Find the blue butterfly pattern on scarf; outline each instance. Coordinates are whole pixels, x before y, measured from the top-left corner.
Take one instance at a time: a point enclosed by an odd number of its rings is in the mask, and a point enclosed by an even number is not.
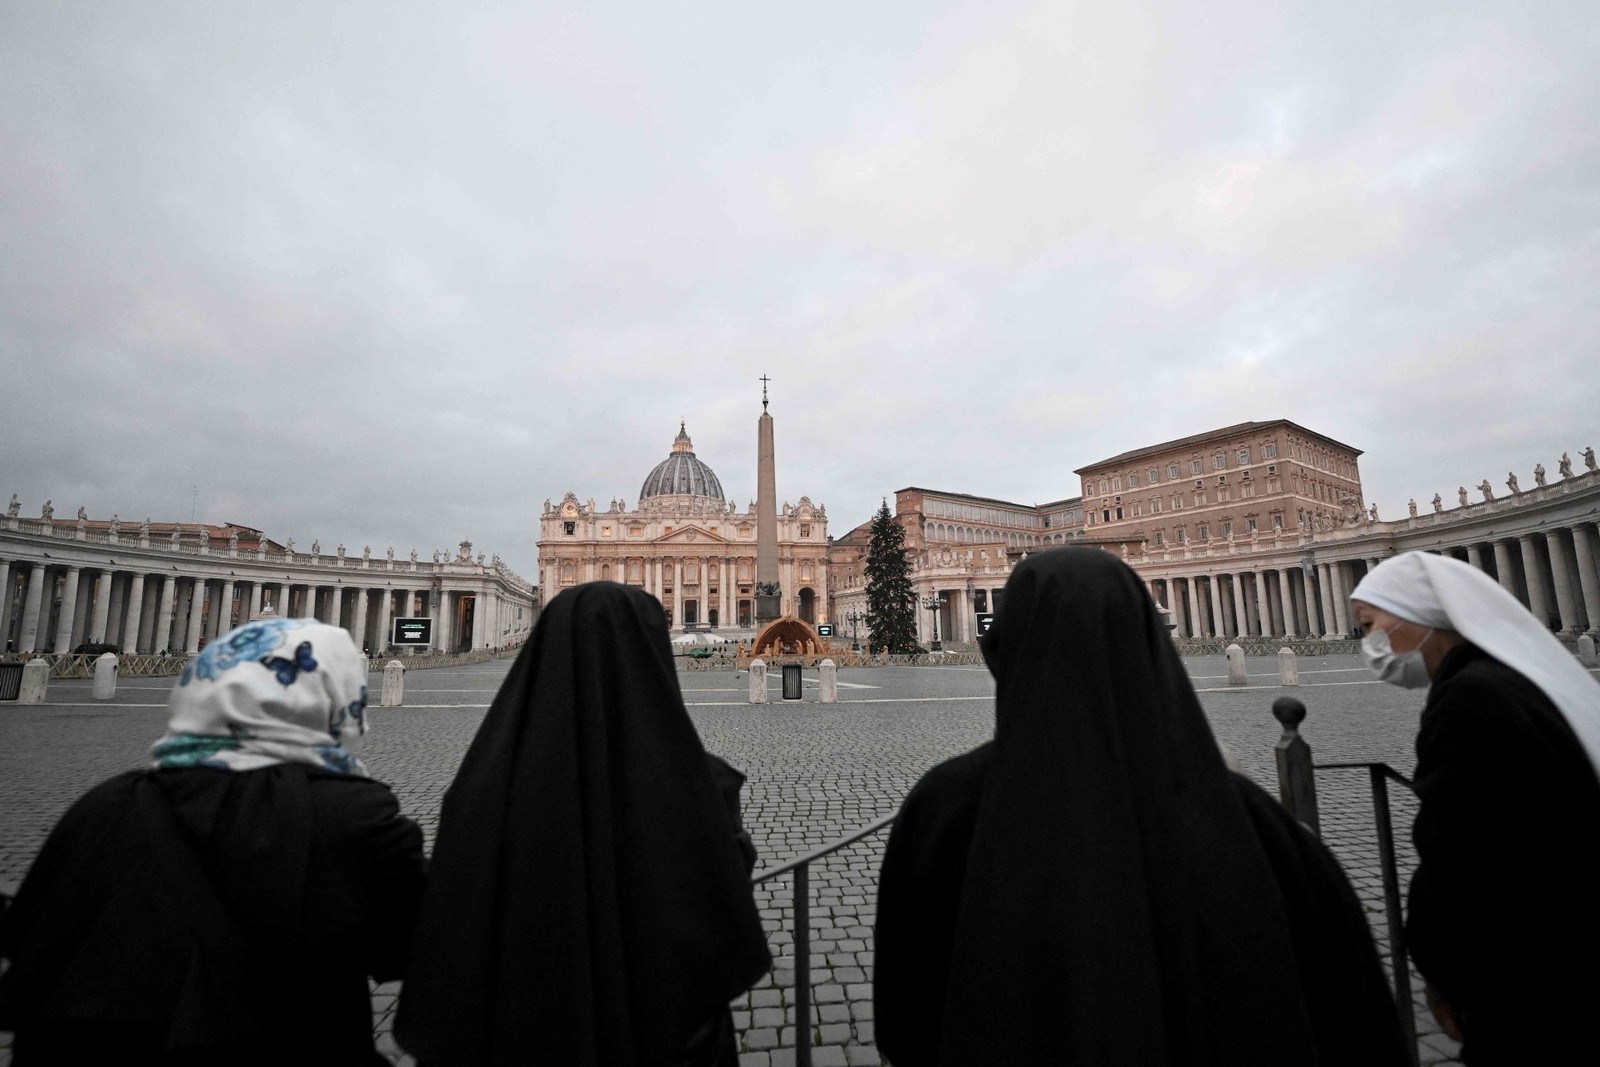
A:
[[[278,682],[286,687],[294,683],[301,672],[311,672],[317,669],[318,663],[312,655],[312,644],[308,641],[300,643],[295,650],[293,660],[280,657],[264,657],[259,660],[262,665],[275,672]]]
[[[243,662],[255,660],[265,662],[265,657],[283,644],[288,630],[303,624],[303,620],[289,619],[266,619],[256,621],[237,628],[223,638],[210,642],[198,657],[185,666],[180,679],[180,686],[186,686],[195,678],[214,681],[223,672]]]

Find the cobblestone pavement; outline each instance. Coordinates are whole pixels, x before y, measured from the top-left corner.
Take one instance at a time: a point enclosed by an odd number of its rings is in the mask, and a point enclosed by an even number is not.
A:
[[[686,703],[707,747],[746,771],[745,816],[765,869],[796,857],[893,812],[918,777],[936,762],[977,745],[993,734],[993,684],[983,667],[908,667],[841,670],[839,704],[816,704],[814,675],[808,675],[806,703],[781,703],[777,676],[770,678],[772,704],[746,704],[747,679],[730,673],[680,674]],[[71,801],[100,780],[140,763],[164,725],[167,682],[131,678],[110,703],[90,703],[88,682],[53,682],[45,706],[0,705],[0,881],[19,882],[53,823]],[[1276,696],[1294,694],[1310,708],[1303,730],[1319,762],[1382,760],[1408,775],[1421,696],[1374,682],[1353,655],[1301,660],[1302,687],[1279,690],[1274,660],[1250,659],[1248,687],[1228,689],[1223,657],[1199,657],[1185,661],[1215,730],[1255,780],[1275,792],[1274,746],[1281,732],[1269,709]],[[878,1064],[871,993],[876,876],[886,835],[880,832],[817,862],[811,873],[811,980],[815,994],[807,1028],[816,1066]],[[375,776],[388,782],[432,842],[441,798],[510,660],[466,667],[412,672],[406,679],[407,707],[371,710],[374,726],[362,754]],[[742,1045],[741,1067],[780,1067],[794,1062],[792,880],[782,875],[757,886],[756,895],[777,964],[734,1008]],[[1380,950],[1388,954],[1382,888],[1368,781],[1362,772],[1326,771],[1318,775],[1324,837],[1343,862],[1371,915]],[[1437,1031],[1414,981],[1423,1064],[1454,1064],[1456,1046]],[[399,1057],[390,1035],[397,983],[374,992],[375,1024],[382,1050]],[[1406,831],[1414,810],[1408,792],[1393,790],[1402,879],[1414,863]],[[9,1067],[9,1036],[0,1034],[0,1067]]]

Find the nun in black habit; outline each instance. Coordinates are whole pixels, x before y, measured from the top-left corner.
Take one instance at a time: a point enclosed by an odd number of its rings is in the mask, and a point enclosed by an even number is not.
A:
[[[0,925],[0,953],[11,965],[0,979],[0,1029],[15,1030],[12,1064],[299,1064],[347,1067],[385,1061],[374,1050],[368,976],[388,981],[402,976],[424,875],[423,836],[385,784],[372,780],[346,745],[365,730],[367,662],[345,630],[306,619],[260,619],[214,640],[185,670],[171,694],[168,732],[154,747],[152,767],[115,776],[77,800],[52,831]]]
[[[1256,786],[1227,768],[1172,643],[1142,582],[1125,564],[1097,548],[1064,548],[1033,554],[1016,567],[982,651],[997,684],[995,739],[928,772],[909,794],[891,833],[881,872],[876,940],[875,1000],[879,1046],[896,1067],[1044,1064],[1123,1065],[1398,1065],[1405,1062],[1403,1039],[1365,917],[1342,871],[1327,850]]]
[[[706,753],[683,704],[659,601],[622,584],[596,581],[554,597],[498,693],[444,800],[428,888],[395,1028],[399,1043],[423,1064],[549,1064],[564,1067],[633,1067],[637,1065],[735,1065],[737,1061],[729,1002],[766,972],[771,962],[748,876],[755,858],[737,815],[742,775]]]

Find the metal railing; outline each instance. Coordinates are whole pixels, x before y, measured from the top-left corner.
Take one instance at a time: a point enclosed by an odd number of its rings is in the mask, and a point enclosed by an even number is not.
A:
[[[1379,854],[1394,997],[1412,1067],[1419,1065],[1415,1012],[1405,939],[1399,875],[1388,787],[1390,780],[1412,790],[1412,782],[1383,762],[1312,762],[1310,747],[1299,734],[1298,728],[1307,713],[1302,701],[1286,696],[1274,702],[1272,712],[1284,727],[1284,734],[1275,749],[1281,801],[1287,810],[1321,838],[1315,779],[1315,771],[1366,770],[1369,779]]]
[[[753,874],[752,884],[760,884],[792,871],[794,875],[792,887],[792,921],[794,925],[794,987],[791,999],[795,1010],[794,1035],[795,1067],[810,1067],[812,1042],[810,1011],[811,1003],[809,904],[809,868],[812,863],[891,825],[898,815],[897,811],[801,856]]]

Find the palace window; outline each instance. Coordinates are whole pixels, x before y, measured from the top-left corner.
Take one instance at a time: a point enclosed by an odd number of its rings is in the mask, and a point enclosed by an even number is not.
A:
[[[1203,473],[1203,463],[1201,459],[1197,457],[1191,460],[1191,472],[1196,475]]]
[[[1186,537],[1185,530],[1182,526],[1175,528],[1174,535],[1175,542],[1181,544],[1186,542]]]
[[[1219,451],[1213,456],[1213,465],[1215,469],[1220,470],[1225,469],[1227,465],[1226,455]]]
[[[1247,469],[1241,473],[1241,481],[1247,482],[1251,480],[1251,471]]]
[[[1202,522],[1198,524],[1197,531],[1197,538],[1200,540],[1208,540],[1209,536],[1209,523]]]
[[[811,524],[807,523],[802,523],[800,526],[800,536],[803,537],[811,537]]]
[[[1237,462],[1241,465],[1250,463],[1250,450],[1249,446],[1242,446],[1237,449]]]
[[[563,524],[565,535],[570,536],[575,535],[575,529],[576,523],[573,521],[565,521]]]
[[[1136,488],[1139,483],[1139,477],[1137,472],[1129,471],[1126,476],[1126,483],[1129,488]]]
[[[1257,523],[1257,519],[1253,517],[1248,517],[1246,520],[1246,528],[1247,532],[1256,532],[1258,528]]]
[[[1140,517],[1142,514],[1142,507],[1140,501],[1135,501],[1132,506],[1132,513],[1134,517]]]
[[[1109,479],[1102,477],[1099,482],[1100,492],[1102,495],[1106,494],[1110,491],[1109,486]]]
[[[1217,476],[1217,485],[1227,485],[1227,474],[1222,474]]]
[[[1231,537],[1233,532],[1232,526],[1232,522],[1228,520],[1223,520],[1220,525],[1221,536],[1226,537]]]
[[[1154,534],[1154,544],[1161,547],[1164,543],[1164,538],[1163,531],[1157,530]]]
[[[1152,467],[1147,470],[1147,482],[1152,485],[1157,484],[1159,472],[1157,468]]]
[[[601,530],[601,536],[608,538],[612,536],[612,527],[608,524],[606,525],[602,525]]]
[[[1269,459],[1273,459],[1277,457],[1277,449],[1275,441],[1268,441],[1262,445],[1264,458]]]
[[[1152,514],[1158,514],[1161,510],[1161,499],[1158,497],[1152,497],[1150,501],[1151,510]]]
[[[1083,496],[1092,496],[1094,493],[1094,483],[1092,479],[1085,479],[1083,485]]]
[[[1169,479],[1177,479],[1180,475],[1180,468],[1178,463],[1174,462],[1168,465],[1168,475]]]
[[[1273,514],[1273,526],[1275,530],[1281,531],[1284,527],[1283,518],[1283,514]]]
[[[1195,506],[1203,506],[1207,504],[1207,496],[1203,490],[1197,490],[1194,495],[1194,502]]]

